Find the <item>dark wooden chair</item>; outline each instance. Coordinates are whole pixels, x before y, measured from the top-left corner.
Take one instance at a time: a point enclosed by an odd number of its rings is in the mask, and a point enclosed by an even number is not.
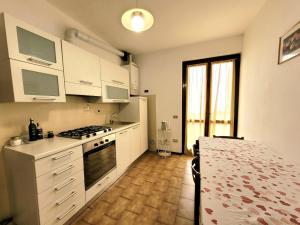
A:
[[[201,185],[200,166],[200,162],[199,157],[195,157],[192,161],[192,163],[191,167],[193,179],[195,184],[194,199],[194,225],[199,225],[200,223],[200,205],[201,199],[200,201],[201,195]]]
[[[244,137],[240,137],[228,136],[221,136],[213,135],[213,138],[224,138],[231,139],[244,140]]]

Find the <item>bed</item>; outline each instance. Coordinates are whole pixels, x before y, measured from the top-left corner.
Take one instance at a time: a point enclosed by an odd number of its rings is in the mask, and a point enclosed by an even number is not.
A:
[[[253,224],[264,225],[273,224],[277,225],[282,224],[300,224],[300,165],[289,162],[278,153],[262,144],[252,141],[248,141],[206,138],[204,137],[199,139],[200,145],[200,163],[201,185],[201,197],[200,224],[207,225],[242,225]]]

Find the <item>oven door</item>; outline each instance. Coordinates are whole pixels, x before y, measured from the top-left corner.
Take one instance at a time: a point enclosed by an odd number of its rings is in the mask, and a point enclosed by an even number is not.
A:
[[[116,166],[116,156],[115,141],[111,141],[111,142],[93,149],[86,152],[84,152],[84,171],[85,185],[85,189],[87,190],[91,187],[105,175]]]

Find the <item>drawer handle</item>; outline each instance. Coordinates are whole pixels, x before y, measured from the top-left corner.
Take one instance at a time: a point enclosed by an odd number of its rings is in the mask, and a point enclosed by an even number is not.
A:
[[[73,151],[71,151],[66,154],[58,156],[52,158],[53,160],[57,160],[68,156],[73,154]]]
[[[71,179],[67,181],[67,182],[63,184],[59,187],[56,187],[55,186],[54,191],[58,191],[62,189],[68,185],[72,183],[77,179],[75,178],[71,178]]]
[[[89,81],[83,80],[78,81],[82,84],[87,85],[92,85],[94,83]]]
[[[99,183],[98,186],[102,186],[102,183]]]
[[[135,127],[132,128],[135,129],[139,128],[139,126],[135,126]]]
[[[41,97],[33,97],[32,99],[36,101],[54,101],[57,99],[55,98]]]
[[[63,199],[61,201],[57,202],[56,201],[56,206],[60,206],[61,205],[66,201],[72,197],[76,194],[78,194],[74,191],[73,191]]]
[[[119,81],[115,80],[112,80],[112,82],[119,84],[124,84],[124,82]]]
[[[129,131],[124,131],[122,132],[118,133],[121,135],[127,133]]]
[[[73,204],[69,210],[62,215],[58,217],[57,216],[57,220],[62,220],[64,218],[74,210],[78,207],[77,206],[76,204]]]
[[[44,60],[33,57],[30,57],[26,59],[28,60],[28,61],[36,63],[47,66],[51,66],[53,64],[49,62]]]
[[[70,170],[75,166],[71,165],[66,168],[59,171],[53,173],[54,176],[56,176],[68,171],[69,170]]]

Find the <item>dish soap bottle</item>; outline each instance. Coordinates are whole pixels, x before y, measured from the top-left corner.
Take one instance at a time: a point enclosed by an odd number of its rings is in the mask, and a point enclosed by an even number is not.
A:
[[[30,123],[28,127],[29,133],[29,141],[36,141],[37,139],[37,128],[36,124],[34,124],[32,119],[30,117]]]

